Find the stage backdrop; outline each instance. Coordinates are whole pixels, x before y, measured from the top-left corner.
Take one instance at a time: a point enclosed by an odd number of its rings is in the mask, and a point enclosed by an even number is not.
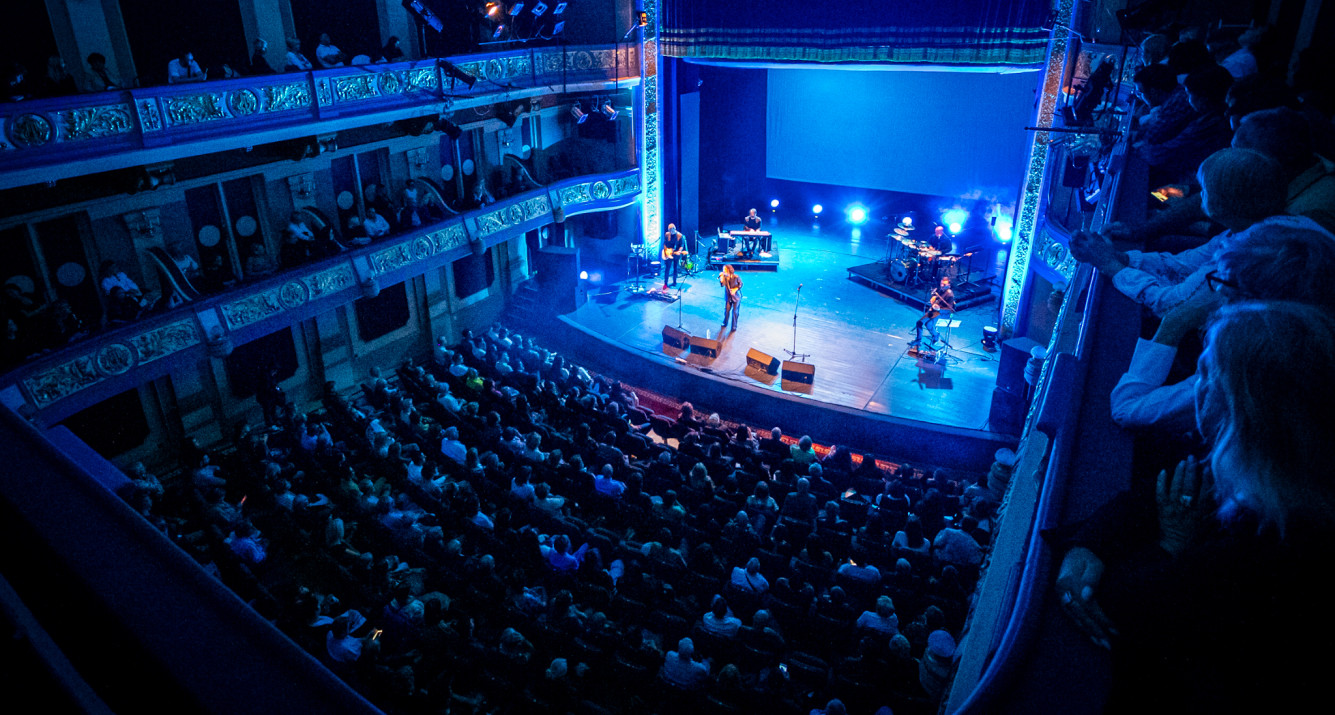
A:
[[[1031,119],[1038,75],[1030,71],[1006,74],[967,72],[772,68],[768,70],[766,171],[768,178],[911,193],[963,197],[994,197],[1006,203],[1014,202],[1028,147],[1025,127]]]
[[[1050,0],[726,0],[661,0],[660,52],[671,57],[741,61],[839,62],[878,62],[966,66],[1039,66],[1044,61],[1049,31],[1043,27],[1050,14]]]

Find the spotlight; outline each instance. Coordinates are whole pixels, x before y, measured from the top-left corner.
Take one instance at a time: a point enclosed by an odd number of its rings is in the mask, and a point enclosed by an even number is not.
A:
[[[564,20],[558,22],[554,25],[551,33],[553,37],[562,33],[564,29],[565,24]],[[564,6],[564,3],[561,5]]]
[[[902,222],[907,226],[913,226],[913,220],[912,216],[907,215],[902,218]]]
[[[579,275],[580,280],[587,280],[589,279],[589,275],[587,271],[581,271]]]
[[[951,222],[948,227],[949,231],[953,234],[958,234],[962,229],[962,225],[957,222]]]
[[[644,11],[637,11],[637,27],[647,27],[648,23],[648,13]]]
[[[958,233],[964,222],[968,220],[969,216],[969,212],[963,209],[957,208],[953,208],[942,213],[942,223],[950,227],[951,233]]]
[[[866,223],[869,217],[866,207],[859,204],[851,204],[846,210],[846,216],[848,221],[853,224],[858,225]]]
[[[553,16],[558,16],[563,14],[567,6],[568,2],[558,2],[555,7],[553,11]]]
[[[493,40],[497,40],[501,38],[506,28],[505,24],[501,24],[496,27],[493,33]]]
[[[509,12],[510,17],[516,17],[523,11],[525,4],[524,2],[514,3]]]
[[[1010,219],[1001,219],[996,222],[995,230],[997,238],[1003,242],[1008,242],[1012,239],[1013,233],[1013,226]]]
[[[493,18],[499,15],[501,11],[500,4],[497,2],[488,2],[485,7],[487,16]]]
[[[815,204],[812,208],[813,214],[819,216],[823,211],[823,206],[820,204]]]
[[[598,111],[605,116],[609,120],[615,120],[619,113],[616,109],[612,107],[610,103],[602,103]]]
[[[770,207],[773,209],[777,209],[780,203],[778,199],[776,198],[777,199],[772,199],[770,203]]]
[[[535,17],[539,17],[545,13],[548,9],[548,6],[540,0],[533,8],[531,12]]]
[[[576,124],[582,124],[587,120],[588,116],[582,109],[582,106],[580,102],[576,102],[571,108],[570,113],[575,120]]]

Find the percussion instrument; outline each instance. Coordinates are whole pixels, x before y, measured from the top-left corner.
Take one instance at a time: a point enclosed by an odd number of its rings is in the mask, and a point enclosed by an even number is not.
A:
[[[893,282],[902,284],[908,282],[911,278],[915,276],[919,268],[919,264],[916,260],[909,258],[894,259],[890,264],[890,275]]]

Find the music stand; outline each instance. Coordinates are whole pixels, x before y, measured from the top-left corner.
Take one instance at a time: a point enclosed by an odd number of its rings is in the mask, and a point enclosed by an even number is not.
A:
[[[629,258],[633,259],[633,280],[632,285],[628,287],[628,292],[635,294],[641,293],[645,290],[642,284],[641,275],[642,271],[641,260],[644,256],[645,244],[640,244],[636,245],[632,245],[632,252]]]
[[[802,284],[799,285],[795,302],[793,318],[793,347],[791,350],[785,349],[785,352],[790,356],[790,360],[795,361],[804,362],[811,354],[804,354],[796,352],[797,344],[798,311],[800,304],[800,295]]]
[[[961,321],[950,317],[937,318],[936,328],[940,329],[944,328],[945,334],[942,339],[943,345],[937,352],[937,362],[940,363],[945,361],[951,357],[950,352],[953,348],[950,342],[950,338],[952,333],[952,328],[961,326]]]

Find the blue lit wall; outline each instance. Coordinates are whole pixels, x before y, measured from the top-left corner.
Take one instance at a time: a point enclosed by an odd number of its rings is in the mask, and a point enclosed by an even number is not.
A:
[[[766,175],[777,179],[943,196],[993,196],[1008,204],[1014,202],[1025,164],[1029,137],[1023,129],[1033,117],[1038,74],[1029,71],[1008,74],[932,71],[873,71],[838,69],[773,69],[768,70],[766,126]]]

